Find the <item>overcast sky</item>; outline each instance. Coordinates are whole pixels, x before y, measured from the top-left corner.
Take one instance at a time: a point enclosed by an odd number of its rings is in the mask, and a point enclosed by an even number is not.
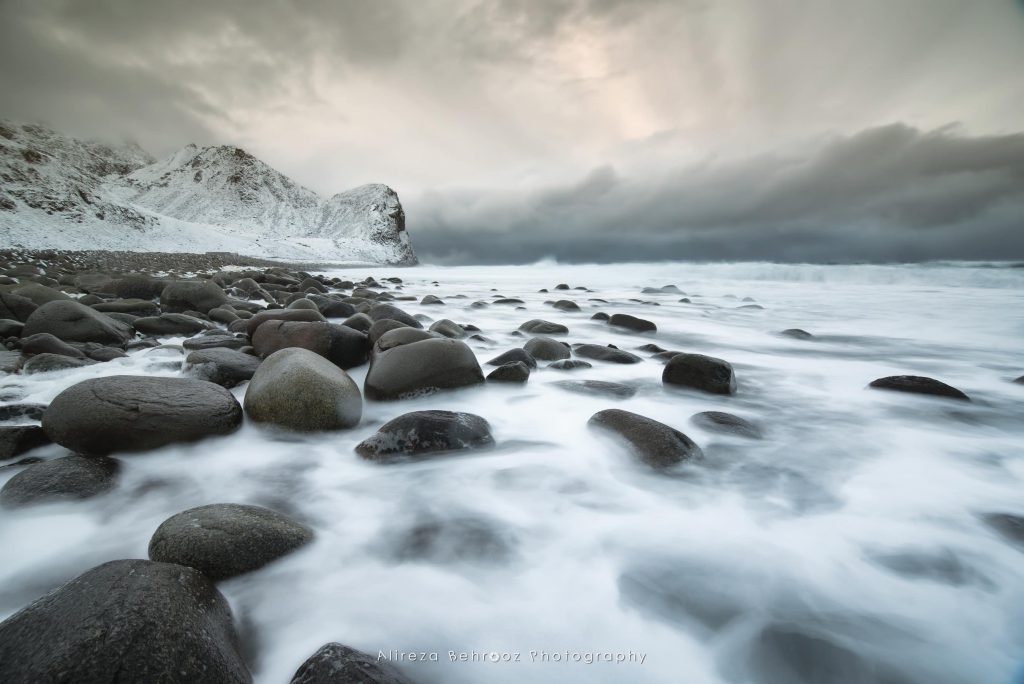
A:
[[[385,182],[400,192],[414,245],[425,260],[478,263],[644,259],[894,260],[940,258],[1024,258],[1024,1],[1011,0],[237,0],[0,0],[0,117],[45,123],[83,137],[131,137],[159,157],[188,143],[240,145],[297,181],[325,195],[366,182]]]

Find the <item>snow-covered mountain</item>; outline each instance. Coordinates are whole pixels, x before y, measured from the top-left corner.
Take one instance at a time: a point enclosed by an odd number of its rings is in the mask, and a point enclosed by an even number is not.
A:
[[[40,126],[0,123],[0,245],[33,248],[91,249],[198,252],[221,251],[265,257],[411,265],[417,261],[405,230],[405,216],[396,192],[383,184],[369,184],[324,199],[239,148],[225,146],[200,148],[192,144],[158,162],[136,145],[114,147],[69,138]]]

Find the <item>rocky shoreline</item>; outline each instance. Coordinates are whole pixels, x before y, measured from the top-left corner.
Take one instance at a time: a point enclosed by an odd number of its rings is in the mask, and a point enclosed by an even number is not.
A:
[[[396,275],[352,281],[318,275],[314,265],[288,265],[222,254],[191,255],[120,252],[4,251],[0,261],[0,373],[34,375],[106,363],[165,345],[161,338],[184,337],[178,378],[108,375],[71,384],[47,405],[19,403],[17,397],[0,396],[0,461],[17,472],[0,490],[0,506],[14,510],[54,501],[77,501],[99,496],[116,487],[123,460],[141,452],[233,433],[247,421],[286,433],[342,431],[359,426],[367,402],[396,402],[469,387],[528,382],[538,370],[564,375],[563,389],[617,401],[632,397],[636,387],[606,380],[572,380],[573,372],[606,364],[651,366],[649,376],[669,391],[729,398],[743,392],[743,380],[728,361],[703,354],[666,349],[656,344],[658,325],[636,314],[596,312],[589,319],[637,337],[634,348],[567,341],[572,332],[560,314],[581,312],[579,301],[647,309],[650,296],[690,301],[676,285],[639,290],[631,301],[608,303],[584,286],[556,285],[549,294],[550,317],[524,320],[513,334],[523,343],[481,364],[468,342],[488,342],[488,332],[467,321],[433,320],[422,312],[445,303],[436,294],[413,290]],[[285,513],[261,506],[215,503],[178,512],[153,531],[147,559],[109,559],[0,623],[0,678],[4,681],[89,680],[250,682],[230,606],[215,583],[259,569],[315,540],[317,530]],[[491,449],[498,443],[485,416],[447,410],[419,410],[392,418],[354,449],[358,457],[388,468],[441,454]],[[639,465],[659,475],[699,466],[706,458],[700,445],[680,429],[634,412],[609,407],[592,415],[588,425],[623,445]],[[299,667],[292,682],[401,682],[409,680],[384,662],[340,644],[328,643]],[[954,405],[972,402],[969,394],[933,378],[901,375],[863,380],[873,390],[925,395]],[[689,418],[704,430],[759,440],[768,438],[763,424],[726,411],[704,411]],[[1015,544],[1024,541],[1024,519],[998,510],[985,515],[986,523]],[[520,293],[506,292],[469,304],[467,311],[500,306],[527,318]],[[54,442],[68,454],[42,461],[32,451]],[[812,333],[789,328],[777,334],[813,344]],[[362,388],[347,372],[367,366]],[[241,403],[232,392],[247,382]]]

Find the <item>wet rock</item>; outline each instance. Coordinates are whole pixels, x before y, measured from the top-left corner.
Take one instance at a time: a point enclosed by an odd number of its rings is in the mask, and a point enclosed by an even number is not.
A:
[[[959,389],[929,377],[919,376],[903,375],[899,376],[890,376],[877,379],[868,384],[870,388],[933,396],[965,401],[970,401],[969,397]]]
[[[561,342],[545,336],[539,336],[531,339],[524,345],[524,350],[528,352],[532,357],[539,360],[554,361],[567,359],[572,355],[569,346]]]
[[[73,455],[40,462],[32,465],[13,476],[0,490],[0,505],[11,508],[61,501],[87,499],[109,491],[115,486],[120,464],[114,459],[106,457],[87,457]]]
[[[522,324],[518,329],[528,333],[540,335],[566,334],[570,331],[566,326],[540,319],[533,319]]]
[[[70,297],[65,293],[47,286],[35,283],[23,285],[11,290],[16,295],[28,299],[37,306],[56,301],[72,301]]]
[[[87,357],[92,360],[100,362],[106,362],[121,358],[126,358],[128,355],[121,349],[99,345],[92,343],[86,343],[82,348]]]
[[[581,394],[596,395],[617,399],[626,399],[635,395],[637,391],[635,387],[619,383],[595,380],[581,380],[575,381],[565,380],[551,383],[555,386],[565,390]]]
[[[97,303],[92,305],[93,309],[99,312],[106,313],[119,313],[132,314],[140,317],[149,316],[156,316],[160,314],[160,309],[158,305],[151,300],[145,299],[120,299],[122,300],[106,301]]]
[[[273,353],[264,360],[250,381],[244,400],[245,413],[254,421],[268,423],[295,431],[317,431],[349,428],[358,424],[362,414],[362,399],[358,387],[344,371],[320,355],[302,348],[287,348]]]
[[[326,322],[323,316],[317,311],[302,309],[275,309],[258,312],[243,322],[240,327],[252,338],[260,326],[270,321],[289,322]]]
[[[1019,384],[1024,384],[1024,375],[1022,375],[1014,380],[1013,382]]]
[[[192,568],[143,560],[115,560],[93,568],[0,623],[0,682],[161,682],[165,684],[193,684],[197,682],[244,684],[252,680],[240,654],[228,603],[208,578]]]
[[[103,345],[124,347],[133,334],[127,325],[89,307],[74,301],[54,301],[41,306],[30,315],[23,330],[23,336],[30,336],[41,333],[49,333],[66,342],[95,342]]]
[[[440,336],[426,330],[411,328],[406,326],[385,332],[376,342],[373,347],[373,353],[380,353],[399,346],[429,339],[440,339]]]
[[[609,323],[614,326],[628,329],[635,332],[657,332],[657,326],[652,322],[644,319],[638,318],[628,314],[617,313],[611,316]]]
[[[531,370],[537,369],[537,362],[531,353],[522,348],[515,348],[505,352],[494,358],[486,362],[487,365],[497,366],[501,366],[512,363],[520,362],[524,364]]]
[[[159,297],[167,285],[168,281],[141,274],[129,274],[114,281],[111,288],[112,294],[125,299],[134,299],[151,300]]]
[[[605,322],[610,321],[610,317],[607,313],[603,312],[598,312],[591,315],[591,320],[596,320]]]
[[[526,303],[522,299],[514,298],[503,297],[501,298],[496,298],[493,302],[494,304],[509,305],[517,305]]]
[[[45,410],[42,421],[43,428],[53,441],[78,453],[100,455],[123,451],[139,451],[158,448],[173,443],[195,441],[206,437],[229,434],[238,428],[242,419],[241,407],[232,395],[224,388],[209,382],[186,378],[130,376],[110,376],[85,380],[62,391]]]
[[[801,340],[808,340],[813,338],[812,334],[802,329],[796,328],[782,330],[778,335],[783,336]]]
[[[224,503],[201,506],[179,513],[166,520],[157,528],[149,544],[149,558],[154,561],[178,564],[196,569],[215,582],[256,570],[288,554],[311,541],[313,537],[312,530],[284,514],[259,506]]]
[[[676,355],[668,361],[662,375],[662,380],[664,384],[690,388],[714,394],[732,395],[736,390],[736,381],[732,366],[724,360],[699,354],[684,353]]]
[[[7,319],[0,319],[0,339],[15,337],[21,337],[24,325],[21,321]]]
[[[286,308],[289,309],[305,309],[319,312],[319,307],[312,301],[303,297],[294,300],[289,303]]]
[[[22,368],[23,373],[29,375],[78,368],[95,364],[99,362],[92,359],[70,357],[58,354],[42,353],[32,357],[25,362]]]
[[[224,324],[229,324],[240,319],[240,316],[233,310],[225,306],[221,306],[210,310],[208,314],[211,321],[213,321]]]
[[[370,349],[368,335],[343,325],[337,325],[324,322],[304,322],[268,321],[258,327],[252,338],[252,344],[257,354],[264,358],[282,349],[289,348],[304,348],[317,354],[343,369],[348,369],[364,364],[368,360]]]
[[[15,320],[22,322],[26,322],[28,318],[38,307],[34,302],[27,298],[12,292],[6,292],[0,291],[0,318]]]
[[[622,364],[634,364],[643,361],[640,357],[628,352],[614,348],[595,344],[582,344],[574,347],[575,355],[590,359]]]
[[[637,348],[638,351],[650,352],[651,353],[659,353],[667,351],[654,343],[648,343]]]
[[[652,287],[645,287],[641,290],[643,294],[686,294],[674,285],[666,285],[658,288]]]
[[[423,328],[422,324],[415,317],[396,307],[388,304],[374,304],[367,313],[373,321],[386,320],[396,320],[414,328]]]
[[[260,364],[260,358],[231,349],[221,348],[194,351],[187,356],[185,360],[183,370],[188,376],[198,379],[208,381],[229,389],[251,379]]]
[[[233,335],[228,333],[218,332],[215,334],[205,334],[187,339],[182,342],[182,346],[185,350],[196,351],[210,349],[220,349],[241,350],[242,348],[250,346],[250,339],[246,336]]]
[[[465,338],[468,334],[466,330],[461,326],[448,319],[442,319],[435,322],[429,327],[429,331],[437,333],[451,339],[460,339]]]
[[[443,305],[445,302],[438,297],[434,295],[425,295],[420,302],[422,306],[423,305]]]
[[[564,311],[580,311],[580,307],[576,302],[569,300],[557,300],[553,305],[553,307],[559,310]]]
[[[373,435],[356,446],[355,450],[362,457],[372,461],[384,462],[411,456],[484,448],[494,444],[488,422],[481,417],[473,414],[440,410],[430,410],[406,413],[386,423]]]
[[[568,284],[562,283],[557,285],[553,288],[556,290],[569,290],[570,288]]]
[[[1024,551],[1024,516],[1017,515],[1006,513],[986,513],[981,516],[982,521],[999,534],[1007,541],[1014,545],[1019,547]]]
[[[531,370],[526,364],[520,361],[503,364],[487,375],[487,380],[493,382],[517,383],[521,384],[527,382],[530,376]]]
[[[616,409],[606,409],[593,415],[589,421],[589,425],[614,433],[628,443],[637,459],[655,469],[665,469],[681,462],[699,459],[703,457],[702,451],[691,439],[681,432],[655,420],[633,413]]]
[[[183,280],[169,282],[160,293],[160,301],[162,308],[166,311],[179,313],[189,310],[193,310],[206,314],[212,309],[219,307],[227,302],[227,296],[220,286],[211,280],[188,281]]]
[[[346,318],[356,314],[356,307],[350,303],[346,302],[327,296],[310,295],[308,298],[316,304],[321,314],[328,318]]]
[[[395,347],[375,354],[366,377],[364,391],[368,400],[391,400],[429,393],[439,390],[459,388],[484,382],[483,373],[471,349],[461,341],[446,339],[428,339]],[[384,336],[395,335],[403,331],[396,330]]]
[[[730,413],[717,411],[706,411],[692,415],[690,421],[705,429],[712,431],[733,434],[754,439],[762,438],[762,431],[758,426],[745,419]]]
[[[666,364],[672,359],[684,353],[679,351],[667,350],[656,353],[650,359]]]
[[[23,353],[27,355],[48,354],[53,354],[75,358],[84,358],[85,354],[81,350],[66,343],[50,333],[39,333],[21,338],[21,348]]]
[[[169,313],[154,317],[144,317],[136,319],[133,323],[134,328],[139,332],[148,335],[172,335],[176,336],[183,335],[192,335],[212,327],[212,324],[205,321],[188,315],[177,313]]]
[[[41,427],[33,425],[2,425],[0,429],[0,460],[7,460],[18,456],[30,450],[51,443]]]
[[[357,313],[343,321],[342,325],[363,332],[368,332],[376,322],[364,313]],[[394,320],[392,319],[381,319],[384,320]],[[423,326],[415,326],[420,328]],[[408,327],[415,327],[406,325]]]
[[[546,367],[550,369],[568,371],[592,368],[592,364],[588,362],[576,359],[564,359],[548,364]]]
[[[413,684],[385,660],[383,661],[376,656],[359,651],[338,643],[332,642],[323,646],[300,666],[291,680],[291,684]]]
[[[389,319],[385,319],[373,323],[368,332],[368,340],[371,347],[375,344],[380,337],[389,331],[401,328],[409,328],[403,323]]]
[[[14,404],[0,405],[0,422],[14,422],[23,423],[27,421],[40,421],[42,418],[47,405],[41,404],[22,403]]]

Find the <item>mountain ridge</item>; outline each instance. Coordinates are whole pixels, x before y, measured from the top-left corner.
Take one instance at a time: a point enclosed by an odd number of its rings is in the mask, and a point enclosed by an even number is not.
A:
[[[367,184],[325,198],[302,186],[241,148],[227,145],[201,147],[191,144],[158,161],[135,144],[114,146],[71,138],[39,125],[0,121],[0,236],[9,247],[146,251],[233,252],[250,256],[394,264],[418,263],[405,229],[405,215],[396,192],[384,184]]]

